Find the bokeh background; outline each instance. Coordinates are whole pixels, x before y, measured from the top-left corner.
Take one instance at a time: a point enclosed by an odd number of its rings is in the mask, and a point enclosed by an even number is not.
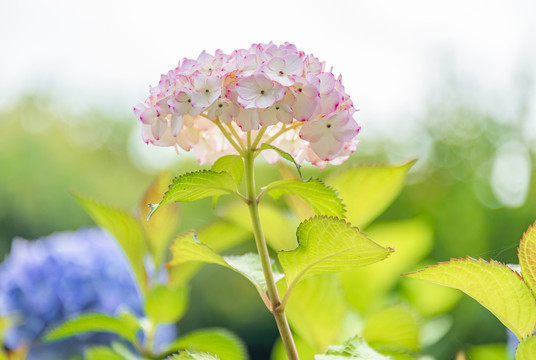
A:
[[[307,53],[313,53],[343,76],[343,83],[360,111],[356,117],[362,128],[359,147],[350,161],[356,164],[368,162],[397,163],[418,158],[401,195],[379,220],[425,218],[434,230],[434,244],[427,263],[468,256],[517,263],[517,243],[528,226],[536,220],[536,94],[533,83],[536,77],[536,3],[530,0],[376,1],[207,1],[201,2],[163,1],[2,0],[0,8],[0,261],[9,251],[13,237],[32,239],[63,230],[73,230],[93,223],[70,194],[81,193],[127,209],[134,207],[159,170],[168,169],[173,175],[197,166],[190,155],[144,145],[131,106],[147,96],[149,83],[153,85],[183,57],[195,58],[202,50],[227,52],[259,42],[291,42]],[[193,279],[191,308],[179,327],[181,332],[212,325],[227,325],[247,341],[253,359],[266,359],[275,338],[275,327],[248,284],[234,275],[207,268]],[[507,341],[504,327],[473,300],[463,297],[451,310],[453,325],[443,339],[426,351],[440,359],[451,359],[459,349]],[[210,220],[210,202],[183,208],[182,228],[196,228]]]

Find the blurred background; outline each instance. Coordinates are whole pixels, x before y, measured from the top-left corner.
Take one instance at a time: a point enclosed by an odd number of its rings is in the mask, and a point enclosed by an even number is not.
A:
[[[374,162],[399,164],[412,159],[418,159],[400,196],[378,220],[424,218],[433,229],[433,248],[423,265],[467,255],[517,264],[517,244],[523,232],[536,220],[536,94],[533,83],[536,77],[536,3],[530,0],[492,1],[316,1],[225,2],[133,1],[1,0],[0,5],[0,235],[0,261],[9,251],[13,237],[33,239],[59,231],[76,229],[93,223],[70,194],[81,193],[132,210],[159,170],[167,169],[174,175],[197,166],[189,154],[176,155],[173,149],[151,147],[144,144],[131,106],[147,97],[149,87],[184,57],[195,58],[203,50],[212,53],[219,48],[226,52],[260,42],[291,42],[306,53],[313,53],[343,76],[343,83],[359,110],[356,119],[362,125],[361,142],[348,165]],[[189,312],[179,326],[181,332],[212,325],[228,326],[247,341],[253,359],[264,359],[275,341],[275,328],[252,288],[236,276],[207,267],[194,278]],[[466,296],[451,308],[452,325],[442,340],[425,350],[438,359],[451,359],[459,349],[507,341],[504,327],[488,312]],[[186,229],[199,227],[211,220],[209,201],[183,208],[181,226]],[[310,168],[308,172],[322,177],[333,171],[329,166],[323,173]]]

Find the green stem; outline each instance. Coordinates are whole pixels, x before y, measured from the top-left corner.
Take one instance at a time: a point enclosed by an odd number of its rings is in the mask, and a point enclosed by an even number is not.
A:
[[[260,221],[254,176],[254,150],[251,146],[251,138],[248,132],[248,147],[244,155],[245,165],[245,177],[247,192],[247,198],[250,200],[248,206],[253,228],[254,235],[264,274],[267,286],[268,297],[271,303],[271,311],[275,319],[282,340],[289,360],[299,360],[297,352],[288,322],[284,313],[284,309],[280,307],[280,300],[272,270],[272,266],[267,246]]]

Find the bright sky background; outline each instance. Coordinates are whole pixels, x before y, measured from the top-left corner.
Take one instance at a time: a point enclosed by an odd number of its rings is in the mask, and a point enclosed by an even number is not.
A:
[[[311,0],[303,1],[281,0],[262,1],[100,0],[0,0],[0,107],[4,106],[24,92],[38,90],[50,92],[75,108],[90,105],[113,106],[116,112],[129,112],[133,104],[147,96],[149,84],[157,84],[160,74],[168,71],[183,57],[195,58],[203,49],[212,52],[219,47],[226,52],[260,42],[292,42],[303,51],[314,54],[334,68],[334,73],[343,73],[343,83],[354,102],[361,110],[357,119],[364,125],[383,127],[421,110],[429,89],[438,85],[444,70],[450,66],[477,84],[479,88],[503,101],[513,91],[518,70],[521,65],[536,78],[536,0],[403,0],[377,1]]]

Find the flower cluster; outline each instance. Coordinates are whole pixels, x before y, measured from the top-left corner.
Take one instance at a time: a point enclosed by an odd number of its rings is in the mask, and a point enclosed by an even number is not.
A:
[[[248,134],[255,139],[255,144],[268,143],[292,154],[298,162],[305,160],[322,167],[328,163],[337,164],[343,162],[355,149],[357,142],[355,138],[361,128],[352,117],[356,111],[350,98],[345,92],[340,75],[337,79],[331,71],[325,71],[325,64],[313,56],[297,50],[294,45],[287,43],[279,46],[270,44],[253,44],[249,49],[242,49],[226,54],[219,50],[213,55],[202,52],[196,60],[184,59],[176,68],[161,76],[158,86],[150,88],[150,95],[144,102],[134,105],[134,113],[142,123],[142,135],[145,142],[160,146],[172,146],[186,150],[194,149],[198,161],[211,163],[221,156],[238,152],[246,140]],[[274,151],[268,160],[276,160],[277,156]]]
[[[0,316],[14,316],[14,326],[8,330],[4,337],[4,345],[13,349],[23,345],[31,346],[28,359],[57,359],[67,355],[71,355],[84,345],[97,342],[109,342],[112,338],[106,335],[100,335],[82,339],[71,339],[59,344],[39,345],[39,338],[52,326],[58,325],[69,318],[81,312],[97,312],[114,314],[121,308],[138,315],[143,315],[143,307],[125,257],[121,250],[114,240],[101,230],[93,228],[88,228],[73,232],[62,232],[34,241],[19,239],[13,241],[10,254],[0,266]]]

